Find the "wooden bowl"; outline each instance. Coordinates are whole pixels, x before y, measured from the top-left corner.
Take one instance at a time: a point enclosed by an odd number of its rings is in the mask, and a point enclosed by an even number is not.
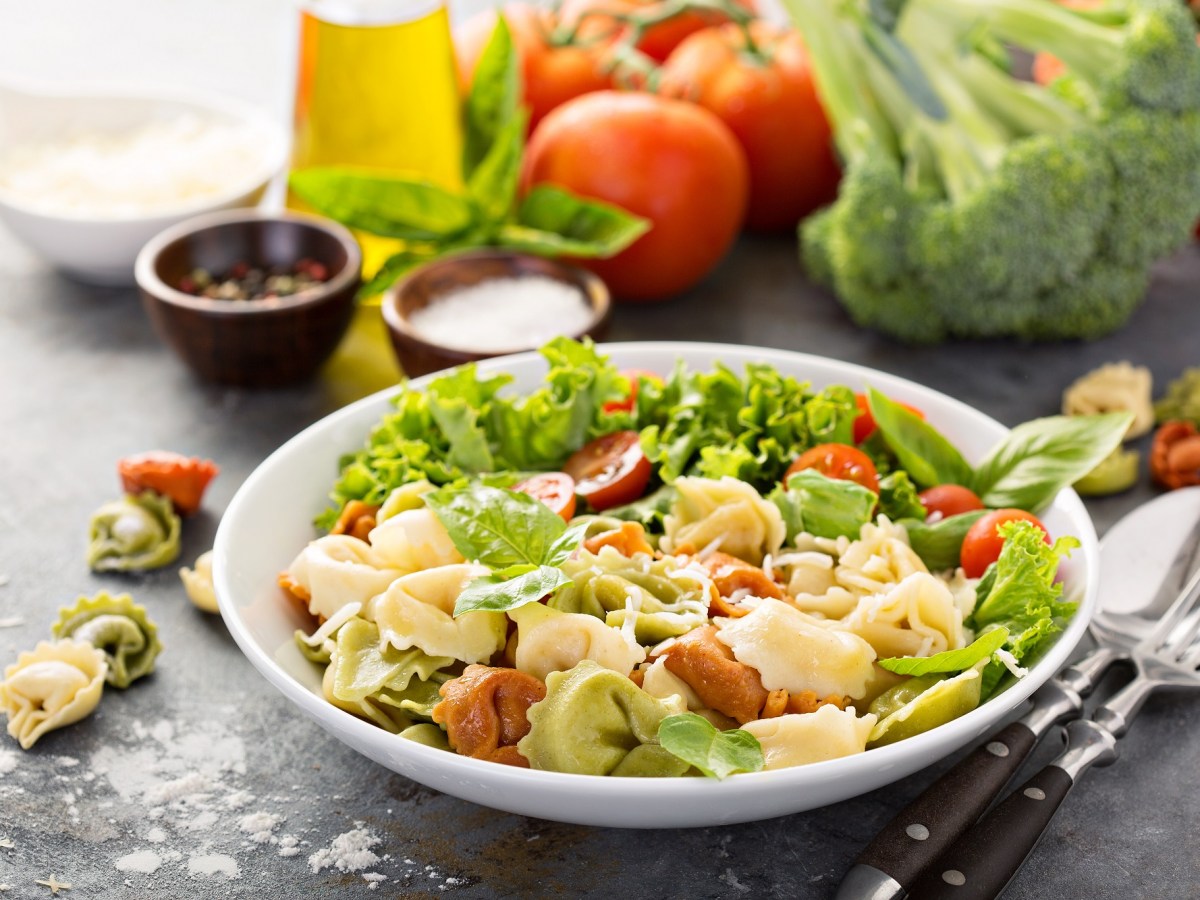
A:
[[[600,341],[607,331],[611,312],[611,299],[607,288],[600,278],[584,269],[555,260],[531,255],[497,250],[477,250],[445,257],[416,268],[387,292],[382,300],[382,313],[396,355],[405,374],[414,377],[468,362],[536,349],[531,343],[501,351],[489,350],[474,351],[437,344],[412,327],[410,317],[412,313],[427,306],[446,294],[490,280],[539,276],[554,279],[577,288],[588,302],[593,314],[587,327],[566,336],[578,339],[584,336]]]
[[[147,243],[136,260],[135,273],[145,309],[159,335],[203,381],[246,387],[277,387],[311,377],[334,350],[350,324],[355,308],[355,295],[360,282],[361,252],[351,233],[336,223],[312,216],[288,212],[274,213],[241,210],[196,217],[164,231]],[[259,300],[233,301],[194,296],[176,288],[182,278],[196,268],[223,273],[242,261],[256,267],[288,269],[305,257],[324,263],[331,276],[321,285],[292,296]]]

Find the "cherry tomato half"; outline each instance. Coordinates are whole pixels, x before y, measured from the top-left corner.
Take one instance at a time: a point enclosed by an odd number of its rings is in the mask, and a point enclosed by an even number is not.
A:
[[[575,492],[586,499],[593,509],[599,511],[631,502],[643,495],[652,474],[652,465],[642,451],[638,432],[626,429],[597,438],[570,456],[564,467],[565,472],[576,480]]]
[[[662,385],[662,378],[658,373],[643,369],[622,370],[620,374],[628,379],[630,384],[630,391],[625,399],[614,401],[610,401],[604,404],[603,411],[609,413],[624,411],[629,412],[633,410],[636,404],[638,394],[639,378],[645,378]]]
[[[854,423],[853,430],[853,439],[856,444],[860,444],[867,440],[877,429],[877,424],[871,412],[866,394],[856,393],[856,402],[860,412]],[[923,411],[909,404],[897,401],[898,404],[923,419],[925,418]]]
[[[856,448],[845,444],[831,443],[816,446],[806,451],[792,463],[786,472],[783,480],[785,484],[790,476],[802,470],[813,469],[830,478],[854,481],[878,494],[879,482],[877,471],[871,459],[864,453]]]
[[[576,506],[575,481],[570,475],[560,472],[549,472],[535,475],[515,485],[511,490],[529,495],[540,501],[565,520],[570,520],[574,514]]]
[[[955,515],[985,508],[980,498],[968,488],[954,484],[943,484],[926,489],[917,496],[927,511],[927,518],[935,521]]]
[[[978,519],[966,533],[961,549],[960,562],[966,576],[973,578],[981,577],[989,565],[997,560],[1004,544],[1004,539],[996,532],[999,526],[1009,521],[1020,520],[1028,521],[1044,531],[1046,544],[1051,542],[1045,527],[1035,515],[1020,509],[998,509],[990,512]]]

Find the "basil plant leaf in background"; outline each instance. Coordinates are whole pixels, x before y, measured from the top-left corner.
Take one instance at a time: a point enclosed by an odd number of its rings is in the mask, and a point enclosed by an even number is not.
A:
[[[468,229],[474,221],[474,210],[468,199],[432,182],[402,179],[365,169],[319,167],[294,171],[289,178],[290,189],[317,211],[350,227],[381,236],[416,241],[437,241],[453,237]]]
[[[649,230],[650,223],[615,206],[598,201],[580,198],[561,188],[551,185],[538,185],[529,192],[517,211],[517,221],[501,230],[501,243],[506,247],[542,254],[567,254],[579,257],[602,257],[612,255],[630,244]]]
[[[494,150],[502,134],[518,116],[523,87],[516,53],[508,24],[503,15],[498,15],[494,30],[477,63],[470,92],[465,101],[464,118],[464,145],[462,165],[463,180],[469,183],[477,169]]]

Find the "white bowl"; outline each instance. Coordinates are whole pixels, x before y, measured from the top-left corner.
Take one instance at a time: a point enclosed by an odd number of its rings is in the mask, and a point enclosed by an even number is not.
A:
[[[1063,567],[1066,597],[1080,601],[1080,609],[1056,643],[1022,681],[961,718],[910,739],[848,757],[794,768],[737,775],[720,782],[702,778],[615,778],[525,770],[472,759],[398,738],[327,703],[321,695],[320,674],[294,647],[293,631],[312,626],[276,586],[275,577],[314,535],[310,519],[325,506],[340,454],[360,448],[372,426],[389,410],[390,389],[359,401],[314,424],[279,448],[251,475],[233,499],[216,534],[214,578],[221,611],[234,638],[253,665],[295,705],[341,741],[393,771],[452,795],[509,812],[584,825],[646,828],[720,825],[790,814],[844,800],[905,777],[984,735],[1062,667],[1083,633],[1095,607],[1098,560],[1095,530],[1076,493],[1065,489],[1041,518],[1053,534],[1077,536],[1083,545]],[[902,379],[859,366],[792,352],[725,345],[657,342],[604,345],[618,367],[669,372],[678,357],[695,369],[708,370],[719,360],[739,370],[747,362],[763,362],[820,387],[829,384],[870,385],[920,408],[971,460],[978,461],[1006,431],[998,422],[947,396]],[[530,390],[546,371],[543,359],[533,352],[482,362],[480,372],[512,372],[517,390]]]
[[[231,183],[222,192],[146,216],[105,218],[51,214],[21,198],[0,191],[0,218],[16,236],[58,268],[79,279],[100,284],[133,285],[134,260],[144,244],[163,229],[198,214],[223,209],[257,205],[271,180],[284,169],[289,140],[282,126],[256,108],[236,100],[202,93],[126,87],[99,88],[91,85],[77,89],[0,85],[0,149],[28,143],[48,143],[80,133],[122,134],[154,121],[192,113],[223,123],[249,125],[262,135],[259,160],[253,169]]]

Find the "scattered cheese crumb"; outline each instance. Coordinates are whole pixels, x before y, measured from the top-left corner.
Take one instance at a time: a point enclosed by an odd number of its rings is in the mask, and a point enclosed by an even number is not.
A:
[[[189,875],[211,876],[220,874],[232,879],[240,878],[240,870],[236,861],[228,855],[213,853],[215,854],[194,855],[189,858],[187,865]]]
[[[114,864],[116,869],[123,872],[136,872],[149,875],[158,870],[162,864],[163,860],[158,854],[150,850],[142,850],[119,858]]]
[[[313,875],[331,866],[343,872],[356,872],[375,864],[380,859],[370,848],[380,843],[380,839],[356,822],[357,828],[335,837],[329,848],[322,848],[309,857],[308,862]]]

